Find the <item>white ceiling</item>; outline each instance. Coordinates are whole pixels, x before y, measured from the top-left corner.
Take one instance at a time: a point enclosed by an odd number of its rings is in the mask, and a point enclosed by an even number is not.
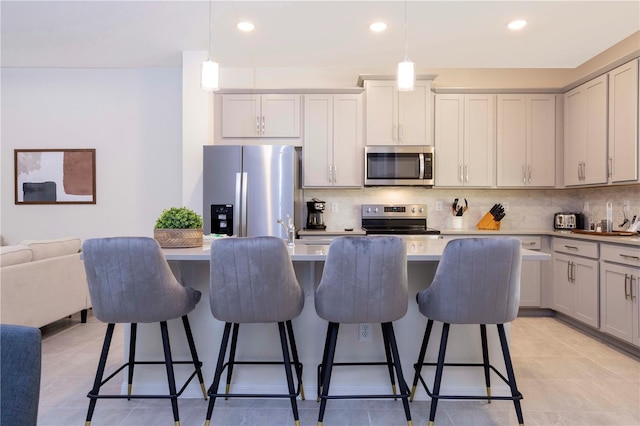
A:
[[[640,29],[640,1],[422,1],[408,0],[407,5],[409,44],[409,58],[421,68],[574,68]],[[1,44],[1,66],[6,67],[180,67],[181,51],[208,50],[208,1],[57,1],[1,0],[0,4]],[[404,4],[403,0],[383,1],[214,1],[212,5],[213,33],[213,58],[224,67],[334,67],[389,68],[404,58],[403,32]],[[530,24],[518,33],[506,30],[506,23],[515,18],[525,18]],[[234,25],[241,19],[252,20],[257,28],[251,33],[240,33]],[[389,29],[381,34],[372,34],[367,27],[376,20],[386,20]]]

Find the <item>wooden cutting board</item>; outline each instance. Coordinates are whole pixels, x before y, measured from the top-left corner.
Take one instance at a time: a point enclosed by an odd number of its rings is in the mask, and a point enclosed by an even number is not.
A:
[[[603,236],[638,236],[638,234],[633,232],[623,231],[602,232],[598,232],[589,230],[582,230],[574,229],[571,233],[583,234]]]

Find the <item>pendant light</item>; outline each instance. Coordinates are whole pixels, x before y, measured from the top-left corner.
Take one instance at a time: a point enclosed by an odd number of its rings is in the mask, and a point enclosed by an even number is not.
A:
[[[211,6],[212,0],[209,0],[209,56],[207,61],[202,62],[201,73],[201,86],[202,90],[215,91],[219,90],[219,64],[211,60],[212,52],[212,34],[211,11]]]
[[[407,0],[404,1],[404,27],[405,49],[404,61],[398,63],[397,72],[397,91],[413,91],[415,83],[415,72],[414,63],[408,60],[408,47],[407,24]]]

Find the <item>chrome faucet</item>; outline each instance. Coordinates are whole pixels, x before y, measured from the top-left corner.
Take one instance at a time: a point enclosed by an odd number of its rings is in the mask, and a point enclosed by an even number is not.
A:
[[[286,225],[285,223],[282,219],[278,219],[277,222],[282,225],[283,228],[287,236],[287,245],[289,246],[293,246],[294,244],[296,229],[292,218],[287,214],[287,221]]]

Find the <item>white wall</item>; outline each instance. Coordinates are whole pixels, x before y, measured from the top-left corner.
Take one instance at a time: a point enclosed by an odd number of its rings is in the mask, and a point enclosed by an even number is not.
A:
[[[152,235],[154,222],[164,208],[182,204],[182,121],[182,79],[180,69],[2,69],[1,130],[1,215],[0,230],[6,242],[15,243],[23,239],[77,236],[83,239],[98,236],[133,235]],[[13,156],[15,148],[96,148],[97,201],[96,205],[14,205],[14,171]]]

